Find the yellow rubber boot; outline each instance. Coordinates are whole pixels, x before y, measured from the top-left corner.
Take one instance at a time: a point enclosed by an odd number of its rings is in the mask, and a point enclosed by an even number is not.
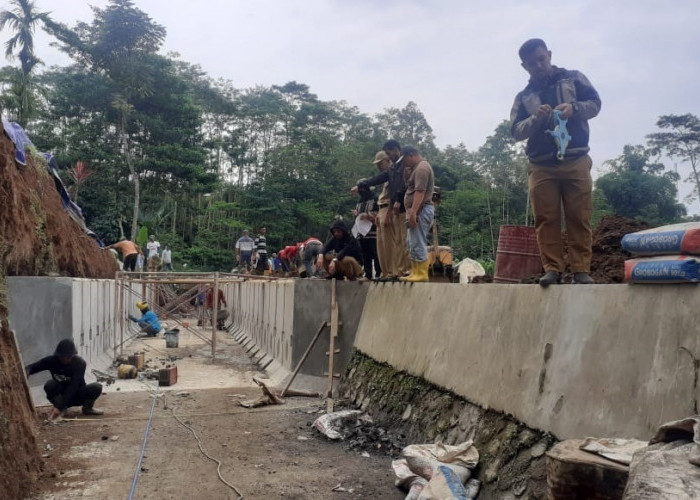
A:
[[[399,277],[399,281],[407,281],[410,277],[414,275],[416,271],[416,262],[412,261],[410,261],[410,263],[411,269],[409,274],[405,276],[401,276]]]
[[[429,282],[429,277],[428,273],[429,269],[429,262],[430,261],[426,260],[421,262],[412,262],[414,269],[411,275],[410,275],[404,280],[407,282]]]

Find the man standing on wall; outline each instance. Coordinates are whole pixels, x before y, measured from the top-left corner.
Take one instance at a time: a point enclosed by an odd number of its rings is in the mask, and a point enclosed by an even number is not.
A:
[[[259,227],[258,234],[254,241],[257,257],[256,261],[255,270],[257,275],[263,275],[267,271],[269,267],[267,255],[266,244],[266,236],[265,238],[266,231],[266,227]]]
[[[382,265],[382,271],[391,276],[402,276],[409,268],[410,262],[407,249],[407,230],[405,220],[405,214],[404,197],[406,190],[404,178],[404,172],[403,157],[400,144],[395,140],[387,140],[383,146],[383,151],[390,160],[390,167],[372,178],[359,182],[357,186],[352,188],[350,192],[357,193],[359,189],[386,183],[389,199],[385,201],[388,210],[383,214],[379,214],[380,224],[384,225],[381,230],[386,230],[386,236],[390,242],[390,247],[393,251],[393,266],[389,266],[385,269]],[[385,207],[379,206],[380,210]]]
[[[154,235],[150,235],[149,240],[147,244],[147,264],[149,272],[153,272],[157,271],[160,264],[160,259],[159,255],[160,243],[156,241]]]
[[[237,241],[235,245],[235,250],[236,260],[239,267],[239,271],[244,271],[249,272],[252,268],[252,256],[255,245],[254,239],[250,238],[248,230],[244,230],[242,236]]]
[[[411,272],[408,277],[400,278],[401,281],[416,282],[425,282],[429,280],[428,274],[429,266],[427,248],[427,236],[432,225],[434,217],[434,208],[432,200],[434,188],[434,174],[431,166],[426,160],[422,158],[417,149],[411,146],[406,146],[403,150],[404,176],[406,188],[404,203],[406,211],[407,239],[408,249],[411,262]]]
[[[517,95],[511,113],[511,133],[515,140],[527,140],[526,152],[529,160],[528,181],[534,216],[537,239],[545,274],[538,283],[543,286],[560,283],[566,267],[561,231],[561,208],[563,205],[566,228],[569,262],[575,284],[590,284],[594,282],[589,273],[592,253],[592,181],[590,173],[592,161],[589,155],[589,130],[588,121],[600,112],[601,101],[597,92],[585,76],[578,71],[568,70],[551,65],[551,53],[542,39],[530,39],[520,47],[519,54],[523,67],[531,76],[527,87]],[[561,118],[567,120],[566,127],[571,139],[563,152],[548,130],[554,129],[554,111],[559,112]]]
[[[162,253],[162,271],[172,271],[172,254],[169,245],[165,245],[165,247]]]

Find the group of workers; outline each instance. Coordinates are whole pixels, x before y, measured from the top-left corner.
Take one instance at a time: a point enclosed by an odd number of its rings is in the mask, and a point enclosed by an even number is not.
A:
[[[150,235],[146,247],[146,255],[145,259],[148,272],[165,271],[172,271],[172,252],[169,245],[165,245],[164,250],[160,251],[161,244],[156,240],[155,235]],[[112,250],[121,252],[123,262],[123,270],[132,272],[143,270],[144,254],[140,246],[122,236],[117,243],[102,248],[105,250]]]

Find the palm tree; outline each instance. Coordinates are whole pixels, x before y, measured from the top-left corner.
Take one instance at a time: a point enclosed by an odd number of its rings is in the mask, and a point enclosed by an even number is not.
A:
[[[18,56],[20,60],[23,74],[28,75],[40,60],[34,55],[34,46],[33,41],[35,27],[40,22],[45,23],[50,20],[48,12],[37,12],[33,0],[10,0],[10,4],[15,6],[14,10],[5,10],[0,13],[0,31],[7,25],[16,33],[5,44],[6,50],[5,54],[8,59],[12,59],[15,55],[15,50],[19,49]]]
[[[5,54],[8,59],[14,58],[16,50],[21,66],[16,72],[6,67],[3,72],[3,82],[6,86],[2,98],[2,104],[14,111],[18,123],[24,127],[29,119],[36,111],[37,98],[35,94],[33,72],[34,68],[41,62],[34,53],[34,30],[39,22],[45,23],[50,20],[49,13],[45,12],[37,12],[34,2],[30,0],[10,0],[10,4],[14,5],[15,9],[0,11],[0,31],[7,26],[16,33],[5,44],[6,49]]]

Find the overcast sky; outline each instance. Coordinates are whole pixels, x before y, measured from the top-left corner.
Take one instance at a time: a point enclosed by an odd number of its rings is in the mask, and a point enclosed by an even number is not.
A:
[[[548,42],[554,65],[582,71],[599,91],[603,104],[600,115],[591,122],[591,152],[596,173],[603,172],[602,162],[620,155],[625,144],[643,144],[661,114],[700,114],[700,0],[581,0],[574,2],[535,0],[474,1],[470,0],[220,0],[135,0],[134,4],[168,30],[163,52],[176,51],[188,62],[200,64],[211,76],[231,79],[236,87],[282,84],[292,80],[306,84],[323,100],[343,100],[369,114],[415,101],[432,126],[439,146],[462,143],[474,151],[503,119],[507,119],[515,94],[527,84],[527,74],[521,67],[516,51],[524,40],[538,36]],[[38,10],[51,11],[53,19],[72,25],[78,20],[90,22],[92,17],[88,4],[103,7],[107,0],[35,0]],[[48,64],[68,65],[69,60],[48,45],[48,36],[37,32],[37,55]],[[678,164],[678,171],[686,175],[690,167]],[[700,212],[696,203],[689,211]],[[2,32],[0,39],[4,43],[8,36]],[[681,186],[682,195],[690,190]],[[1,0],[3,10],[9,2]]]

